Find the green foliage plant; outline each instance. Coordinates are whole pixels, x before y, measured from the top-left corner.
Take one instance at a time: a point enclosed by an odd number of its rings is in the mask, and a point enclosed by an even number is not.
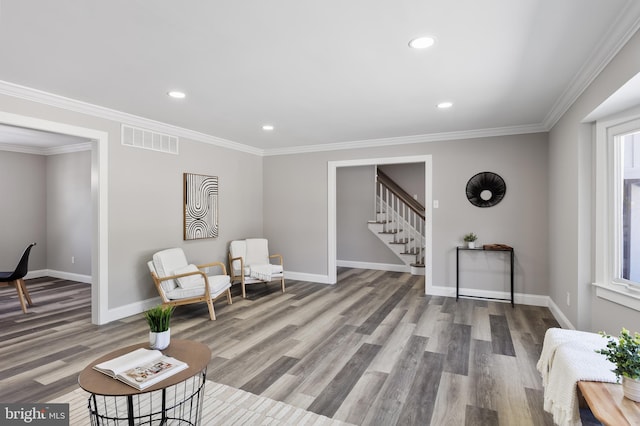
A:
[[[464,237],[464,241],[467,242],[473,242],[477,240],[477,235],[472,232],[467,234]]]
[[[169,330],[170,324],[170,320],[175,307],[173,306],[159,305],[144,312],[144,315],[150,328],[150,332],[161,332]]]
[[[629,331],[623,327],[617,340],[603,332],[598,333],[602,336],[609,339],[605,349],[596,350],[596,352],[604,355],[610,361],[617,367],[613,370],[619,380],[621,376],[633,379],[640,379],[640,333],[635,332],[633,337]]]

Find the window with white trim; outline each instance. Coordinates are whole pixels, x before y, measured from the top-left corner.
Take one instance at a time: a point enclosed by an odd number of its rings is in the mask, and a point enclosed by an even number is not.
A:
[[[639,128],[633,133],[620,136],[620,160],[622,164],[619,186],[621,204],[617,207],[621,208],[621,227],[618,231],[622,247],[620,259],[618,278],[628,284],[639,286],[640,282],[640,122]]]
[[[623,115],[596,123],[595,169],[595,250],[596,260],[595,267],[597,292],[598,296],[635,309],[640,311],[640,111],[635,110],[634,115]]]

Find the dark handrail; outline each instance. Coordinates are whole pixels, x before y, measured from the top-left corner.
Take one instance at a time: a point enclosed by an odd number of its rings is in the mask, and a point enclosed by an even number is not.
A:
[[[425,218],[425,207],[418,201],[412,197],[401,187],[387,175],[379,169],[377,171],[377,180],[380,184],[386,188],[402,201],[413,211],[420,217],[424,220]]]

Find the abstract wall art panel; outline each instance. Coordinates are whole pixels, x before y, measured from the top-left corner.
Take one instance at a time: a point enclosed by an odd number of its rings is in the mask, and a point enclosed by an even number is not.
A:
[[[209,238],[214,238],[218,237],[218,177],[201,175],[188,173],[184,173],[184,240],[189,240]]]

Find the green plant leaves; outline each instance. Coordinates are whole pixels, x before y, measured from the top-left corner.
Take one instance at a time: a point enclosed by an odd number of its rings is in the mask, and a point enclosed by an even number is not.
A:
[[[622,376],[634,379],[640,378],[640,333],[637,332],[632,336],[629,331],[623,327],[617,340],[603,332],[598,333],[609,340],[606,346],[606,349],[596,350],[596,352],[604,355],[611,362],[617,366],[613,371],[619,379]]]
[[[170,326],[170,320],[175,307],[171,306],[159,305],[144,312],[144,315],[152,332],[160,332],[167,331]]]

